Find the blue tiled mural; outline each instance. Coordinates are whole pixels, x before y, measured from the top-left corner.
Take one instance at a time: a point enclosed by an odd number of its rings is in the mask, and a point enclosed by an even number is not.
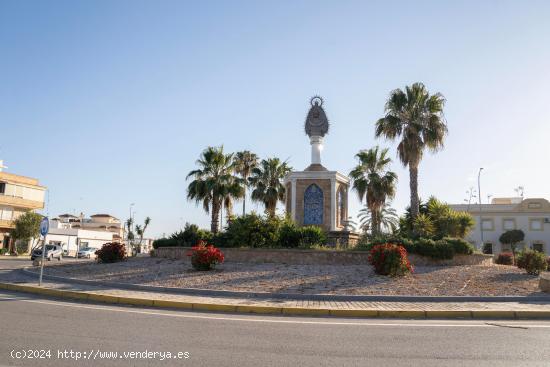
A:
[[[312,184],[305,190],[304,197],[304,225],[319,225],[323,224],[323,192],[317,184]]]

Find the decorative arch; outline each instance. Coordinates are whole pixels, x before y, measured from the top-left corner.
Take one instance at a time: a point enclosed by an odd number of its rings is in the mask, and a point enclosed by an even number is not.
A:
[[[323,191],[319,186],[315,184],[310,184],[305,191],[304,196],[304,219],[303,221],[304,225],[322,225],[323,223],[324,202]]]

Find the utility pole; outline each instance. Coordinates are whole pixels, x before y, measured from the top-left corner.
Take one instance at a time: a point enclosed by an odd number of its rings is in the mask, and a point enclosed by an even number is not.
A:
[[[484,242],[483,228],[482,219],[482,202],[481,197],[482,197],[481,193],[480,182],[481,173],[483,169],[483,167],[482,166],[479,170],[478,175],[478,192],[479,212],[479,218],[480,234],[481,240],[480,249],[483,250]]]

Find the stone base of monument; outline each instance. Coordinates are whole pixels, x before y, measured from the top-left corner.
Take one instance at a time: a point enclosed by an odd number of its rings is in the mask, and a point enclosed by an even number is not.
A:
[[[539,286],[542,291],[548,293],[550,293],[550,273],[544,273],[544,272],[540,274],[539,279]]]
[[[353,248],[357,245],[360,238],[360,234],[354,232],[344,231],[330,231],[327,235],[328,241],[327,245],[331,247],[349,248]]]

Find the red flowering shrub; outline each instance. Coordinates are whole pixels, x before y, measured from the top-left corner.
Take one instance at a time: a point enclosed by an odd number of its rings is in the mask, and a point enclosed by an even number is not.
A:
[[[370,251],[368,259],[369,263],[374,266],[375,272],[380,275],[401,276],[413,272],[413,268],[407,258],[407,251],[403,246],[387,243],[388,244],[375,245]]]
[[[126,250],[124,245],[118,242],[112,242],[103,244],[101,248],[94,253],[97,255],[97,262],[111,263],[121,261],[126,258]]]
[[[496,264],[505,265],[513,265],[514,261],[514,258],[512,253],[510,252],[504,252],[499,254],[495,261]]]
[[[191,249],[186,255],[191,257],[191,264],[195,270],[210,270],[214,268],[217,264],[223,263],[224,259],[223,253],[212,245],[208,244],[204,241],[199,241],[196,246],[192,247]]]

